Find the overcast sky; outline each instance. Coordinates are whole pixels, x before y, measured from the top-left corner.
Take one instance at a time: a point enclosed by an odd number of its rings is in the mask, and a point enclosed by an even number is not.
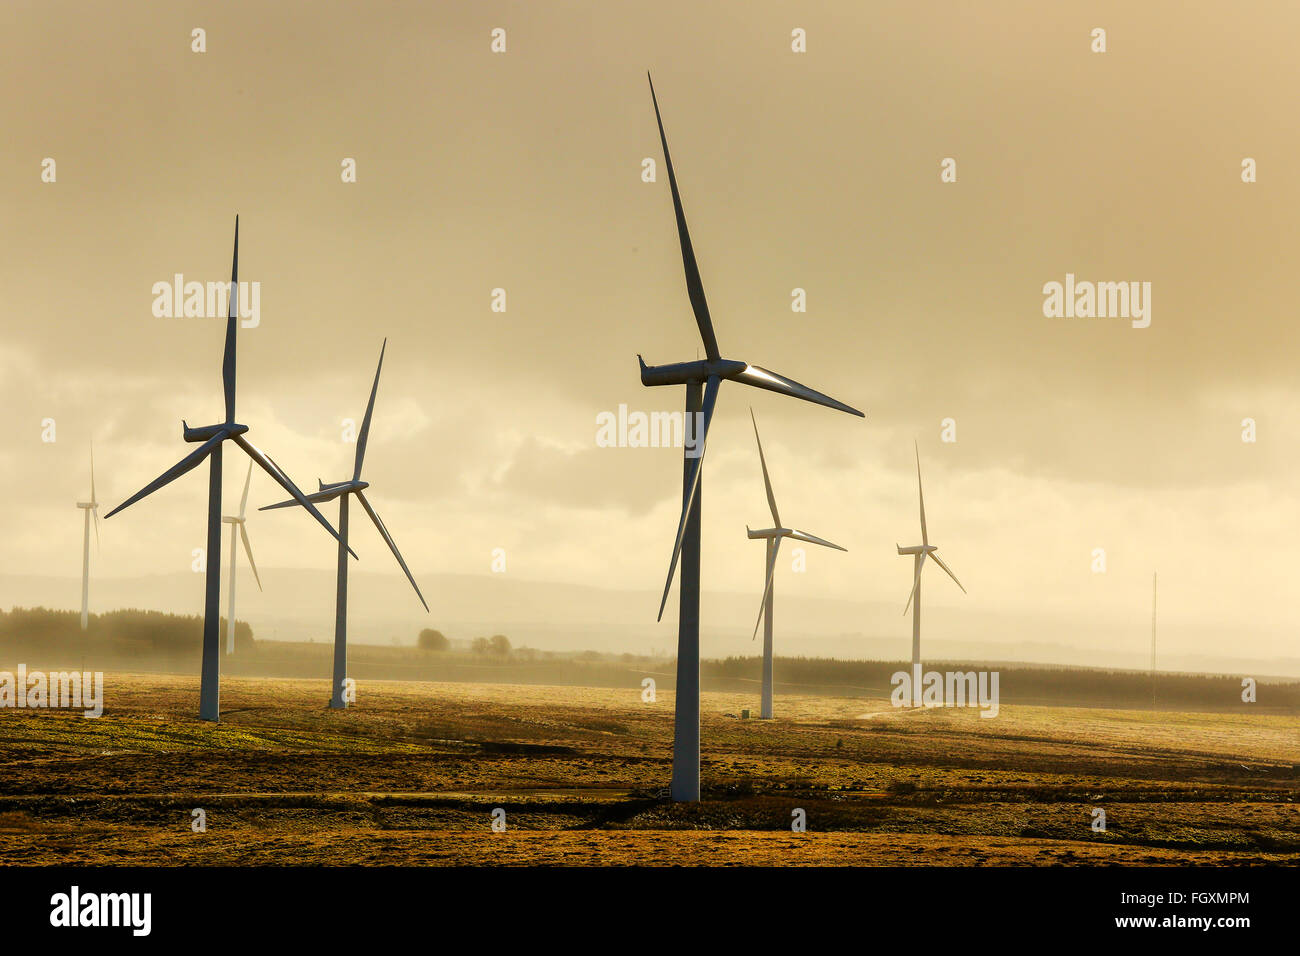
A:
[[[0,573],[77,576],[90,440],[106,511],[186,454],[179,428],[220,420],[221,320],[153,316],[154,282],[228,278],[234,215],[241,214],[241,278],[261,283],[260,326],[240,331],[238,419],[302,486],[349,477],[354,446],[342,441],[342,419],[361,419],[383,336],[389,341],[366,465],[371,495],[415,573],[489,573],[493,548],[505,548],[508,575],[619,588],[661,588],[680,505],[680,450],[596,448],[596,417],[604,410],[680,410],[682,388],[643,389],[635,364],[693,360],[700,346],[685,289],[666,175],[642,182],[642,159],[661,159],[645,72],[652,70],[722,354],[769,367],[867,411],[866,421],[736,384],[723,385],[704,484],[704,587],[759,593],[763,550],[743,529],[770,524],[748,413],[759,420],[782,518],[850,549],[811,552],[805,576],[782,567],[782,589],[904,603],[912,567],[893,547],[918,541],[913,441],[920,445],[931,539],[971,593],[927,577],[926,601],[1010,614],[1132,615],[1134,640],[1149,627],[1151,571],[1160,570],[1162,621],[1233,623],[1249,656],[1295,655],[1300,396],[1294,286],[1300,183],[1295,4],[1149,3],[532,3],[89,4],[8,1],[1,6],[0,115],[0,273],[7,309],[0,336],[0,479],[5,537]],[[197,471],[105,523],[97,573],[149,574],[186,568],[204,536],[205,471]],[[1077,279],[1152,283],[1148,329],[1118,318],[1044,318],[1043,285]],[[329,569],[333,542],[302,513],[253,516],[260,565]],[[366,570],[401,575],[372,529],[353,523]],[[239,493],[247,460],[226,454],[227,502]],[[252,507],[283,498],[264,475],[253,476]],[[956,159],[957,183],[939,181],[943,158]],[[1258,183],[1242,183],[1243,158],[1258,161]],[[1107,53],[1091,52],[1093,28],[1106,29]],[[807,53],[790,51],[794,28],[807,31]],[[206,30],[207,53],[191,52],[193,28]],[[357,183],[341,182],[343,159],[356,159]],[[1258,442],[1242,442],[1242,419],[1257,421]],[[807,313],[790,310],[794,288],[806,289]],[[56,160],[57,182],[41,182],[43,158]],[[1093,548],[1106,549],[1107,573],[1093,573]],[[495,27],[506,30],[506,53],[490,52]],[[941,441],[942,419],[956,420],[956,442]],[[506,289],[506,312],[490,309],[495,288]],[[41,441],[45,418],[56,420],[56,442]]]

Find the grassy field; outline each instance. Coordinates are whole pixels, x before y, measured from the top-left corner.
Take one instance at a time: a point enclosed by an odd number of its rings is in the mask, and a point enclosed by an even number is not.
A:
[[[1300,717],[1278,713],[1202,714],[1003,705],[998,718],[981,720],[977,710],[896,710],[884,699],[781,695],[776,721],[741,720],[740,710],[757,706],[753,694],[703,695],[703,802],[677,806],[663,799],[670,777],[673,694],[642,704],[639,691],[563,686],[362,681],[359,705],[345,712],[328,711],[325,681],[227,678],[222,685],[223,718],[219,726],[197,721],[198,683],[193,677],[106,674],[108,706],[99,720],[57,711],[0,710],[0,852],[9,864],[397,864],[1024,865],[1300,863]],[[806,812],[807,833],[791,832],[793,810]],[[193,809],[206,813],[206,833],[191,830]],[[507,830],[492,832],[492,812],[504,808]],[[1105,810],[1106,832],[1091,829],[1095,808]]]

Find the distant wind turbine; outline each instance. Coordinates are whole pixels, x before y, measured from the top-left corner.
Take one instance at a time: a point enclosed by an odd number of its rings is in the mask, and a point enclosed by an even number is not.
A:
[[[88,627],[88,588],[90,548],[90,529],[92,514],[94,518],[95,537],[97,550],[99,546],[98,513],[99,504],[95,492],[93,449],[92,445],[90,455],[90,478],[91,492],[89,501],[77,502],[77,507],[84,511],[82,596],[80,626],[84,632]]]
[[[774,524],[771,529],[753,530],[746,527],[747,535],[750,539],[766,539],[766,583],[752,640],[756,638],[759,623],[764,623],[764,647],[760,718],[773,719],[773,632],[774,576],[777,554],[782,538],[788,537],[794,540],[816,544],[842,551],[848,550],[827,540],[796,529],[783,528],[778,512],[755,419],[751,407],[751,418],[753,422],[767,498]]]
[[[896,544],[898,555],[909,554],[914,555],[915,581],[903,613],[905,616],[909,606],[913,611],[912,675],[913,705],[921,706],[921,686],[922,680],[920,650],[920,590],[922,569],[927,557],[935,561],[954,581],[965,594],[965,588],[937,554],[937,547],[929,544],[926,522],[919,459],[919,450],[913,446],[916,453],[918,480],[918,497],[920,505],[920,525],[923,544],[905,548]]]
[[[349,524],[348,497],[355,495],[394,555],[427,612],[429,608],[388,530],[363,493],[370,485],[361,479],[362,467],[386,344],[385,338],[357,445],[352,479],[328,484],[318,481],[319,490],[307,496],[308,502],[321,503],[337,498],[339,502],[339,539],[336,593],[336,624],[332,688],[329,706],[338,709],[347,708],[343,690],[346,678],[346,648],[348,569],[347,563]],[[260,511],[289,507],[303,502],[290,500],[262,507]]]
[[[234,654],[236,577],[236,529],[241,539],[252,571],[260,591],[262,590],[260,579],[252,553],[247,531],[245,514],[252,474],[252,462],[250,461],[240,505],[239,514],[235,516],[225,516],[222,521],[231,525],[230,544],[226,654]]]
[[[684,442],[683,504],[659,614],[661,620],[679,559],[682,566],[677,657],[673,767],[670,793],[673,801],[698,801],[700,797],[699,627],[702,467],[711,422],[721,382],[726,379],[770,390],[864,418],[863,413],[830,397],[770,371],[744,362],[721,357],[693,250],[652,82],[650,87],[672,196],[688,294],[706,355],[704,360],[649,367],[638,355],[643,386],[686,385],[685,430],[695,440]]]
[[[1155,709],[1156,703],[1156,639],[1157,617],[1157,572],[1153,572],[1152,620],[1151,647],[1151,677],[1152,699],[1152,708]]]
[[[165,486],[196,467],[207,457],[210,466],[207,541],[205,553],[205,603],[199,719],[219,721],[219,666],[220,660],[219,603],[221,528],[222,454],[224,442],[232,441],[302,504],[333,537],[340,536],[277,464],[246,438],[247,426],[235,422],[236,372],[236,334],[238,326],[238,215],[236,221],[223,362],[224,422],[192,428],[183,420],[183,437],[186,442],[202,444],[170,469],[108,513],[106,519]]]

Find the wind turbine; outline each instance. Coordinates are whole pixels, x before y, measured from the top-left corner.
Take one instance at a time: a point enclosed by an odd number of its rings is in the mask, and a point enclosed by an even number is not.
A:
[[[219,614],[220,565],[216,559],[221,547],[222,450],[226,440],[232,441],[292,495],[335,537],[340,536],[276,463],[245,438],[248,426],[235,422],[236,370],[236,335],[238,324],[238,219],[237,215],[222,372],[225,412],[224,422],[192,428],[183,420],[183,437],[186,442],[201,443],[199,447],[142,489],[105,515],[106,519],[165,486],[196,467],[207,457],[210,465],[207,540],[205,555],[205,602],[200,701],[200,719],[219,721],[219,657],[220,653]]]
[[[937,554],[937,546],[929,544],[925,515],[919,458],[919,450],[915,445],[918,479],[918,497],[920,505],[920,521],[922,544],[905,548],[896,544],[898,555],[909,554],[914,555],[915,581],[903,613],[905,616],[909,606],[913,611],[912,674],[913,706],[921,706],[920,615],[920,596],[921,574],[927,557],[935,561],[954,581],[962,591],[967,592],[953,573]]]
[[[848,550],[827,540],[799,530],[783,527],[778,512],[755,419],[751,407],[751,418],[753,422],[768,503],[775,526],[769,529],[753,530],[746,526],[748,539],[766,539],[766,583],[752,640],[756,638],[759,623],[764,623],[764,646],[760,718],[773,719],[773,631],[774,575],[778,550],[782,539],[788,537],[794,540],[816,544],[842,551]]]
[[[684,441],[683,504],[659,614],[661,619],[679,559],[682,567],[680,593],[673,764],[671,796],[674,801],[698,801],[700,796],[699,773],[699,609],[702,479],[702,466],[710,424],[722,380],[726,379],[766,389],[862,417],[863,413],[823,394],[761,367],[721,357],[688,231],[652,81],[650,87],[672,196],[688,294],[707,357],[702,360],[649,367],[638,354],[642,385],[647,386],[686,385],[686,434],[691,437]]]
[[[84,511],[82,596],[80,626],[84,632],[88,627],[88,588],[90,547],[89,549],[91,517],[93,512],[96,544],[97,550],[99,546],[98,515],[98,503],[95,490],[93,459],[93,444],[90,455],[91,493],[89,502],[77,502],[77,507]]]
[[[307,496],[307,502],[322,503],[337,498],[339,502],[339,539],[336,593],[336,623],[332,689],[329,707],[339,709],[346,708],[344,689],[346,674],[346,644],[348,568],[347,562],[349,525],[349,495],[355,495],[394,555],[428,613],[429,608],[389,532],[363,493],[370,485],[361,479],[362,467],[386,344],[385,338],[356,449],[353,478],[328,484],[318,481],[319,490]],[[289,507],[303,502],[290,500],[262,507],[260,511]]]
[[[252,464],[250,460],[238,516],[223,516],[223,522],[231,524],[229,568],[229,586],[226,653],[233,654],[234,650],[236,575],[236,528],[242,542],[260,592],[262,588],[260,579],[252,553],[251,546],[245,525],[245,514],[252,474]]]

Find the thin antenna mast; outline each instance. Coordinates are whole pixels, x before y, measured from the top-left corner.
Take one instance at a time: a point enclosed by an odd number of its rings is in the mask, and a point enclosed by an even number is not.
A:
[[[1151,637],[1151,678],[1152,708],[1155,709],[1156,703],[1156,666],[1157,590],[1157,574],[1153,571],[1153,591]]]

